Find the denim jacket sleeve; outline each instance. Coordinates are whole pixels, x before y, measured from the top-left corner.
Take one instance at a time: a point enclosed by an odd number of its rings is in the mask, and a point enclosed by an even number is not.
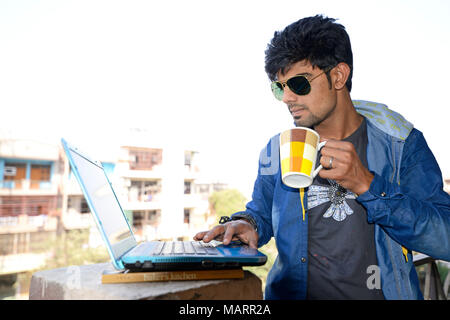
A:
[[[259,247],[267,243],[273,235],[272,224],[272,208],[274,192],[275,177],[279,169],[279,163],[277,151],[277,140],[274,136],[270,141],[266,147],[261,151],[258,168],[258,172],[252,195],[252,200],[247,203],[245,211],[236,213],[234,214],[243,213],[248,214],[255,220],[259,239],[258,242],[258,247]]]
[[[438,165],[422,134],[415,129],[407,139],[404,146],[400,171],[400,184],[391,182],[376,173],[368,191],[356,198],[366,208],[369,223],[377,223],[395,240],[408,249],[426,254],[434,258],[450,261],[450,196],[443,189],[442,175]]]

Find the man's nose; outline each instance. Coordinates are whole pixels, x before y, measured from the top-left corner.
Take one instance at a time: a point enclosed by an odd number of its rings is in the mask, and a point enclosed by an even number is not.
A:
[[[298,95],[291,91],[289,87],[286,85],[284,88],[283,97],[282,101],[287,104],[291,103],[296,101],[298,97]]]

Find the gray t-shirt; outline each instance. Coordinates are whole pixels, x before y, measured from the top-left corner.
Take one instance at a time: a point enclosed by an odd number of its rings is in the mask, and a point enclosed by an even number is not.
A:
[[[351,299],[374,300],[384,299],[381,289],[369,289],[367,281],[373,273],[367,270],[369,266],[378,265],[374,239],[374,225],[367,222],[366,209],[355,200],[357,196],[331,180],[326,180],[317,176],[313,183],[307,190],[308,196],[308,280],[307,299]],[[355,132],[343,140],[353,143],[363,165],[367,168],[366,150],[367,146],[367,130],[365,117],[363,122]]]

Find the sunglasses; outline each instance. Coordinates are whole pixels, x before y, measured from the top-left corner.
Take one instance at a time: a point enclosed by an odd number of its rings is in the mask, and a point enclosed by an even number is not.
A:
[[[294,93],[298,95],[306,95],[310,93],[311,89],[311,82],[316,78],[325,73],[329,72],[333,68],[331,67],[326,69],[309,80],[305,75],[298,75],[294,76],[283,82],[279,81],[273,81],[271,84],[271,88],[275,98],[281,101],[283,99],[284,91],[286,84],[290,90]]]

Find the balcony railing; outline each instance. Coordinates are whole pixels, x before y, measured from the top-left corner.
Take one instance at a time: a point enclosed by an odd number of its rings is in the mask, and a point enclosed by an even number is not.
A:
[[[24,214],[17,216],[0,216],[0,234],[9,233],[28,232],[56,230],[57,225],[57,221],[55,217],[49,217],[48,215],[44,215],[30,216]]]
[[[0,229],[1,227],[16,226],[19,222],[19,217],[17,216],[0,216]]]
[[[140,193],[128,192],[128,202],[157,202],[161,200],[161,192],[154,194],[143,194],[142,192]]]
[[[416,268],[419,272],[419,279],[423,281],[421,281],[421,287],[425,300],[445,300],[449,299],[448,293],[449,289],[450,281],[450,270],[447,274],[446,278],[443,283],[440,276],[436,261],[432,258],[423,254],[414,255],[414,264]],[[424,272],[419,271],[421,266],[424,266]],[[424,273],[424,277],[420,276]]]
[[[16,180],[6,180],[0,181],[0,189],[5,189],[26,190],[51,190],[53,189],[53,185],[51,181],[31,180],[23,179],[20,179]]]

